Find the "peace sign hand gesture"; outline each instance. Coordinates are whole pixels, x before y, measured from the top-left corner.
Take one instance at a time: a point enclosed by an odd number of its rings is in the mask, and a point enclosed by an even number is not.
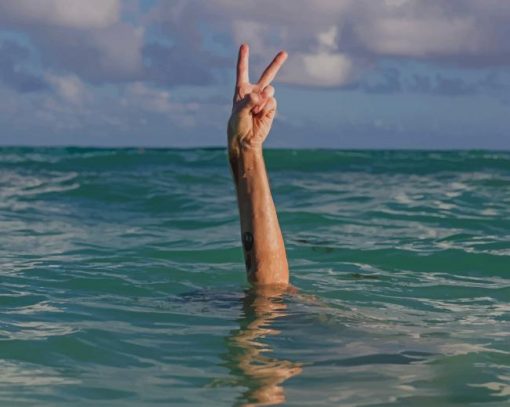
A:
[[[233,102],[233,109],[228,124],[228,131],[229,151],[234,152],[239,152],[241,148],[261,148],[271,128],[276,111],[277,104],[274,95],[275,89],[270,85],[277,73],[287,58],[287,54],[283,51],[278,53],[269,66],[265,70],[256,84],[250,83],[248,71],[249,49],[248,44],[242,44],[239,50],[236,86]]]

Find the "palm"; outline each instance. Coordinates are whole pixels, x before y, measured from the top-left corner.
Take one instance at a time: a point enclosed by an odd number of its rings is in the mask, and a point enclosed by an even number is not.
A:
[[[260,78],[258,82],[254,84],[250,83],[248,73],[248,46],[243,44],[240,49],[237,67],[237,73],[236,88],[233,103],[233,107],[228,127],[229,144],[231,145],[236,142],[249,145],[261,145],[266,138],[272,125],[276,110],[276,101],[274,98],[274,88],[270,85],[287,56],[285,52],[280,52],[266,69]]]

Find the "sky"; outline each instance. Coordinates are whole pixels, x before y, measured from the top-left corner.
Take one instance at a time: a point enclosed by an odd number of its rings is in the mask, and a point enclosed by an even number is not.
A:
[[[510,0],[86,0],[0,0],[0,145],[54,145],[175,147],[224,146],[233,91],[235,64],[239,44],[246,41],[251,48],[250,75],[254,82],[279,49],[288,51],[289,57],[274,83],[279,111],[267,143],[268,147],[303,148],[510,149]]]

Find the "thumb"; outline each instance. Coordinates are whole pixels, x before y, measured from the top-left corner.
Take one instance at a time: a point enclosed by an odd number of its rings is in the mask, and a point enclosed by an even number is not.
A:
[[[247,95],[240,101],[238,103],[235,110],[239,113],[250,113],[253,108],[261,103],[263,98],[258,94],[256,93],[250,93]]]

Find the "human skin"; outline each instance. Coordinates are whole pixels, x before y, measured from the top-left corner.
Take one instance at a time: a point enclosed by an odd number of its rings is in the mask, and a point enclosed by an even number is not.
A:
[[[228,122],[228,148],[230,164],[236,189],[240,218],[242,243],[248,279],[253,284],[259,286],[269,285],[287,287],[289,282],[288,265],[284,242],[270,188],[263,155],[263,143],[269,134],[276,112],[277,105],[271,83],[287,57],[285,52],[280,52],[262,74],[257,83],[250,83],[248,74],[249,48],[247,44],[242,44],[239,50],[236,85],[231,116]]]

